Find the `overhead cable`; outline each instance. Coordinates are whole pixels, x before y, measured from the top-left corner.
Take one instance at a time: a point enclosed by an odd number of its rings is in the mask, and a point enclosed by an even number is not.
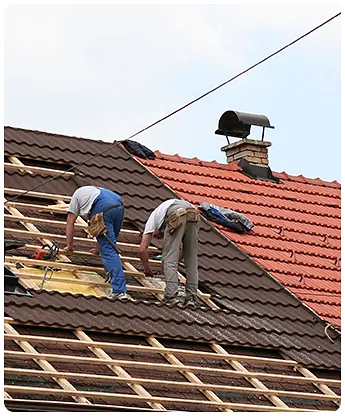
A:
[[[231,78],[196,98],[184,105],[158,120],[133,134],[126,139],[127,140],[131,139],[169,118],[190,106],[231,82],[258,66],[309,35],[322,27],[337,17],[342,13],[340,12],[319,25],[279,49]],[[59,178],[65,174],[85,164],[95,158],[106,153],[119,144],[117,140],[106,149],[95,154],[83,161],[73,166],[67,170],[47,180],[12,198],[5,201],[5,204],[10,202],[52,181]]]

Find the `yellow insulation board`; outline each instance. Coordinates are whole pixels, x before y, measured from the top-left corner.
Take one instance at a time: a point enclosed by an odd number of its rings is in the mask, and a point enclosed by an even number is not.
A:
[[[54,290],[62,292],[69,292],[74,294],[78,294],[91,295],[96,296],[97,294],[92,284],[88,285],[77,283],[81,280],[73,272],[65,271],[52,271],[48,270],[45,279],[43,287],[46,290]],[[25,267],[20,269],[20,273],[24,273],[32,275],[37,275],[37,279],[30,277],[30,281],[34,282],[38,287],[40,287],[44,274],[44,270],[42,269],[32,267]],[[82,273],[86,280],[92,280],[96,283],[99,282],[103,283],[104,282],[103,278],[95,273],[86,273],[84,272]],[[50,277],[72,279],[76,282],[58,282],[50,279]],[[26,279],[22,277],[24,280]]]

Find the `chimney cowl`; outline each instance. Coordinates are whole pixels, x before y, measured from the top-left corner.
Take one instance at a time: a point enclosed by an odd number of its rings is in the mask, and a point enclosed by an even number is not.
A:
[[[263,115],[253,114],[230,110],[224,113],[220,118],[218,124],[218,128],[215,132],[215,134],[224,135],[226,136],[229,144],[228,136],[240,138],[244,139],[250,134],[250,130],[252,125],[259,126],[263,128],[261,141],[264,137],[264,132],[265,128],[274,128],[274,126],[271,126],[269,121],[267,117]]]
[[[267,117],[263,115],[252,114],[235,111],[227,111],[219,118],[218,128],[215,132],[215,134],[225,135],[227,139],[228,144],[220,149],[226,153],[227,163],[237,162],[243,173],[248,176],[255,179],[264,180],[280,183],[279,179],[274,176],[269,166],[268,155],[268,148],[272,143],[268,141],[264,141],[264,134],[265,128],[275,128],[270,123]],[[261,140],[248,139],[252,125],[263,127]],[[242,139],[230,144],[228,136],[236,137]]]
[[[264,141],[264,134],[265,128],[274,128],[267,117],[263,115],[253,114],[230,110],[223,113],[218,122],[218,128],[215,132],[215,134],[225,135],[227,139],[228,144],[220,149],[226,153],[227,161],[229,163],[243,159],[247,160],[251,164],[261,166],[268,166],[268,152],[267,148],[272,145],[270,141]],[[250,131],[252,125],[262,127],[262,135],[261,140],[248,139]],[[228,136],[239,138],[240,140],[230,144]]]

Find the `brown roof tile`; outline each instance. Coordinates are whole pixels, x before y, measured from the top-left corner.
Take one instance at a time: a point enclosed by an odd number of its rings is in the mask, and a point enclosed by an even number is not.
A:
[[[251,309],[241,301],[234,302],[227,297],[222,303],[227,306],[227,310],[214,310],[206,308],[191,308],[168,306],[145,301],[120,301],[81,295],[72,295],[68,293],[37,291],[32,290],[33,298],[16,295],[5,296],[5,312],[17,321],[28,324],[55,326],[74,328],[82,327],[87,330],[110,331],[140,335],[172,338],[208,342],[213,341],[251,347],[259,347],[275,348],[298,361],[308,353],[313,357],[313,362],[304,362],[304,365],[332,366],[336,363],[340,364],[340,354],[336,344],[331,344],[324,335],[322,323],[306,319],[302,305],[295,304],[295,319],[283,317],[277,318],[273,312],[273,304],[263,312],[258,306]],[[308,325],[308,333],[304,332]],[[296,313],[297,309],[302,315]]]
[[[208,222],[203,221],[200,228],[199,261],[200,285],[212,294],[212,298],[222,309],[216,312],[208,308],[194,310],[156,305],[152,302],[121,302],[100,298],[33,290],[33,298],[5,295],[5,312],[16,320],[41,324],[76,327],[81,326],[99,331],[109,329],[121,332],[185,339],[215,341],[236,345],[248,345],[252,347],[277,349],[303,364],[318,367],[340,368],[340,341],[336,332],[330,329],[334,343],[325,334],[325,323],[286,290],[246,254]],[[5,153],[28,159],[36,159],[58,163],[74,165],[87,161],[76,169],[84,175],[84,179],[116,191],[123,196],[126,208],[124,217],[142,229],[150,213],[160,202],[176,195],[134,158],[120,145],[78,138],[7,127],[5,131]],[[42,175],[26,175],[5,171],[5,187],[28,189],[41,183],[48,178]],[[75,179],[60,178],[53,181],[53,193],[71,195],[77,185]],[[52,181],[39,187],[36,191],[52,193]],[[193,163],[193,169],[204,170],[209,168],[195,159],[187,163]],[[106,152],[92,160],[91,156]],[[160,240],[154,243],[160,247]],[[233,168],[229,169],[233,173],[237,173]]]

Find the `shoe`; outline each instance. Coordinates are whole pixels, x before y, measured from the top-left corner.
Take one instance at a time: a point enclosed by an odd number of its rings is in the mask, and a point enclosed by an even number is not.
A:
[[[112,293],[108,296],[111,300],[112,299],[127,300],[128,298],[128,297],[127,293],[123,292],[124,293]]]
[[[163,304],[170,305],[176,305],[180,303],[180,300],[176,297],[168,298],[164,297],[162,301]]]
[[[196,302],[194,297],[192,296],[190,297],[185,299],[184,304],[185,307],[192,307],[196,306]]]

